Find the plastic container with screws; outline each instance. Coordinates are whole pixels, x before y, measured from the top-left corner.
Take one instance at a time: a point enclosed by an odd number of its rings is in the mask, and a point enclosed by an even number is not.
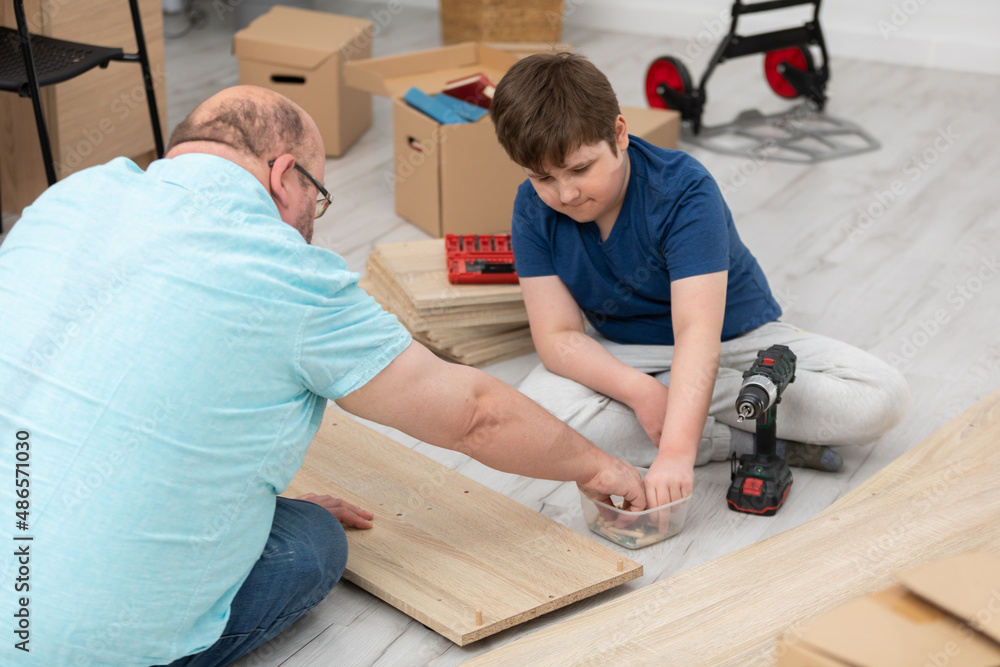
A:
[[[690,496],[658,507],[638,512],[620,510],[621,498],[611,497],[618,507],[598,502],[581,493],[581,504],[585,521],[590,530],[618,545],[630,549],[637,549],[662,541],[679,533],[683,527],[686,517]]]

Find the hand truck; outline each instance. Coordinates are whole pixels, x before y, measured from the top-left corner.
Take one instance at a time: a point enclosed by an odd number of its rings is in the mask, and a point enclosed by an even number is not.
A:
[[[827,101],[826,86],[830,76],[829,59],[819,19],[821,0],[766,0],[758,2],[735,0],[732,6],[730,29],[714,53],[697,87],[681,59],[668,55],[655,59],[647,71],[644,86],[650,107],[672,109],[681,113],[686,139],[710,149],[735,154],[747,154],[799,162],[809,162],[868,151],[879,147],[879,143],[858,126],[822,113]],[[708,79],[718,66],[729,59],[764,53],[764,76],[771,89],[782,98],[792,99],[804,97],[808,103],[798,105],[789,112],[765,116],[754,110],[742,113],[732,124],[704,128],[702,122]],[[812,17],[801,26],[748,36],[736,34],[740,16],[803,5],[813,5]],[[730,140],[712,141],[724,135],[741,137],[757,143],[732,149]],[[821,57],[817,66],[812,49],[817,49]]]

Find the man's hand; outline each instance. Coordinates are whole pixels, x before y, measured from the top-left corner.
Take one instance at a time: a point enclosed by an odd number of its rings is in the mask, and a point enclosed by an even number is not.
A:
[[[320,495],[308,493],[297,499],[317,504],[331,512],[340,522],[346,526],[361,529],[367,529],[372,527],[373,513],[342,500],[334,498],[328,495]]]
[[[692,494],[694,474],[693,463],[687,461],[687,457],[681,456],[671,456],[669,452],[661,452],[648,470],[644,483],[644,490],[648,507],[652,508],[687,497]]]
[[[619,459],[608,456],[609,463],[603,467],[599,473],[586,482],[578,483],[578,487],[584,494],[601,502],[611,504],[610,496],[614,495],[623,497],[623,508],[627,511],[640,511],[645,509],[647,502],[645,497],[641,475],[636,468]]]

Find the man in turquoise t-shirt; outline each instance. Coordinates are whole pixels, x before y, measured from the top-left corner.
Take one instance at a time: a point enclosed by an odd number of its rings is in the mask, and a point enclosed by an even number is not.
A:
[[[51,187],[25,212],[0,249],[0,441],[5,443],[0,462],[0,504],[10,513],[23,502],[23,525],[8,513],[0,537],[24,555],[0,559],[3,580],[9,584],[0,612],[16,630],[0,646],[0,664],[91,665],[227,664],[267,641],[323,599],[338,580],[347,561],[343,525],[369,528],[372,514],[329,497],[305,496],[311,501],[276,498],[298,470],[330,398],[351,413],[400,429],[421,440],[465,452],[486,464],[516,474],[575,481],[592,496],[621,495],[643,508],[641,478],[633,467],[600,451],[522,395],[477,370],[443,362],[412,340],[404,328],[356,286],[358,277],[332,252],[309,245],[314,219],[330,202],[321,180],[325,162],[322,138],[310,117],[288,99],[263,88],[239,87],[221,92],[197,108],[175,131],[165,158],[144,171],[125,158],[77,173]]]

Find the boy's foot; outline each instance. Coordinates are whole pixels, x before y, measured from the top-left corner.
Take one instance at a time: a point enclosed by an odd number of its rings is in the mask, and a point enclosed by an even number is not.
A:
[[[778,437],[775,449],[777,455],[785,457],[788,466],[810,468],[828,472],[835,472],[840,470],[843,464],[842,458],[835,450],[823,445],[812,445],[795,442],[789,442]],[[755,445],[755,436],[751,433],[731,428],[731,455],[739,456],[753,453]]]
[[[840,470],[843,464],[843,460],[839,454],[828,446],[808,444],[793,442],[786,442],[779,439],[775,450],[778,455],[784,454],[788,466],[808,468],[829,472],[835,472]]]

